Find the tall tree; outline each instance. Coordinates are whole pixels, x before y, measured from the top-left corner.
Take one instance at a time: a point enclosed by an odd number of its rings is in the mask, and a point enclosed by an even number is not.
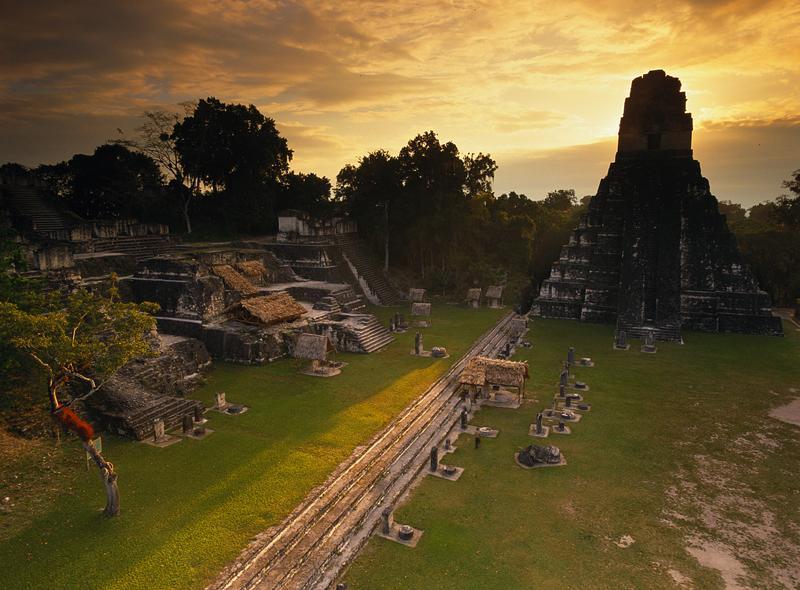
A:
[[[275,204],[281,183],[287,173],[292,154],[285,139],[277,131],[274,120],[266,117],[253,105],[226,104],[213,97],[200,100],[192,113],[174,126],[171,136],[185,171],[211,188],[213,195],[224,190],[226,200],[237,217],[236,221],[240,229],[269,229],[264,226],[275,221]]]
[[[287,209],[296,209],[305,211],[315,218],[320,219],[329,217],[333,211],[333,203],[331,199],[331,183],[328,178],[318,176],[313,173],[303,173],[289,172],[284,179],[278,200],[278,210]]]
[[[478,153],[477,155],[473,154],[468,154],[464,156],[464,164],[466,171],[466,179],[465,188],[468,196],[473,197],[483,194],[490,194],[492,191],[492,183],[494,179],[494,175],[498,168],[497,164],[488,154]]]
[[[800,229],[800,169],[793,171],[790,179],[783,182],[782,186],[789,190],[790,195],[783,195],[778,198],[776,204],[776,212],[779,222],[789,227]]]
[[[136,129],[137,137],[132,139],[118,139],[112,142],[142,153],[153,159],[167,175],[170,189],[178,194],[181,200],[181,209],[187,234],[192,234],[192,225],[190,213],[190,206],[193,199],[199,194],[200,178],[186,169],[178,151],[173,133],[176,126],[195,109],[196,103],[192,102],[180,103],[181,111],[169,111],[161,110],[143,112],[143,124]]]
[[[427,270],[436,267],[442,272],[446,272],[448,256],[459,248],[458,229],[452,221],[462,216],[468,208],[464,190],[467,177],[466,168],[456,145],[451,142],[442,144],[432,130],[413,137],[400,151],[399,160],[403,185],[403,197],[400,203],[402,216],[414,221],[413,230],[408,239],[411,249],[416,257],[421,276],[425,276]]]
[[[118,476],[113,464],[105,459],[94,443],[94,429],[71,408],[74,403],[95,393],[116,370],[133,358],[150,355],[152,350],[147,337],[155,329],[154,304],[136,304],[120,302],[114,278],[107,297],[83,290],[76,291],[68,296],[63,306],[41,311],[28,311],[24,307],[11,302],[0,302],[0,341],[7,342],[20,353],[31,359],[46,376],[48,401],[53,419],[77,435],[100,472],[105,486],[107,500],[104,512],[107,516],[117,516],[120,511]]]
[[[384,260],[384,270],[388,271],[390,260],[390,244],[392,235],[393,207],[400,197],[403,187],[398,159],[383,150],[370,153],[362,158],[357,165],[346,165],[337,176],[336,199],[357,222],[363,235],[373,242],[381,241]]]
[[[146,154],[135,152],[122,145],[105,144],[96,148],[92,155],[76,154],[67,164],[66,171],[69,176],[69,191],[65,198],[73,211],[86,219],[151,218],[157,216],[163,193],[163,176],[157,163]]]

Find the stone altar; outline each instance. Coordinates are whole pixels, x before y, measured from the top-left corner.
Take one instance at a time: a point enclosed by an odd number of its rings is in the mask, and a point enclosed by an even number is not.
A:
[[[558,447],[551,445],[544,446],[536,445],[530,445],[517,453],[515,458],[518,464],[523,467],[528,468],[550,466],[564,465],[566,462]]]

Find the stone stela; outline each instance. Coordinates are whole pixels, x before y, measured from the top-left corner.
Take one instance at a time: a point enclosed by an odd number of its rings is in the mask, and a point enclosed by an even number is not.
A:
[[[641,352],[653,354],[657,352],[657,348],[655,344],[656,340],[655,337],[655,333],[652,331],[648,331],[644,334],[643,343],[641,347]]]
[[[164,441],[166,437],[164,420],[160,419],[156,419],[153,423],[153,439],[156,443]]]
[[[625,330],[620,329],[615,331],[614,348],[616,350],[627,350],[631,348],[627,341],[627,334]]]

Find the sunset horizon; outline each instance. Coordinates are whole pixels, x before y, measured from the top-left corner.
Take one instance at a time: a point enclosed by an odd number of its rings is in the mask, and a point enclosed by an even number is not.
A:
[[[395,154],[414,136],[430,129],[465,153],[490,153],[499,164],[493,188],[497,194],[515,191],[537,199],[558,188],[575,188],[577,195],[593,195],[613,156],[617,128],[631,80],[657,68],[681,80],[695,124],[694,151],[718,198],[749,206],[776,197],[794,168],[790,155],[800,151],[799,50],[792,33],[800,19],[800,10],[792,2],[688,1],[669,7],[641,7],[626,1],[597,3],[567,2],[556,7],[527,3],[438,3],[411,11],[399,4],[260,2],[194,3],[173,1],[151,10],[151,4],[107,6],[81,2],[76,8],[48,2],[6,6],[10,31],[0,40],[6,57],[0,88],[1,119],[7,131],[0,145],[0,159],[32,166],[68,160],[74,153],[89,153],[108,140],[134,137],[145,110],[177,110],[179,103],[213,96],[223,101],[253,105],[273,120],[294,151],[292,169],[335,178],[342,167],[379,148]]]

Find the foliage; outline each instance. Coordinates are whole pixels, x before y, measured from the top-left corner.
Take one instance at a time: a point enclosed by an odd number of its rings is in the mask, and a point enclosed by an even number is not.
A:
[[[779,222],[786,226],[796,228],[800,228],[800,169],[793,171],[790,179],[783,182],[783,187],[789,190],[790,195],[783,195],[779,197],[776,202],[776,216]]]
[[[181,210],[187,233],[192,233],[190,206],[193,198],[198,192],[201,179],[187,170],[180,156],[173,133],[175,128],[196,107],[194,102],[181,103],[182,111],[144,111],[143,116],[144,122],[137,130],[137,136],[133,139],[119,139],[112,142],[126,147],[146,155],[156,162],[168,177],[167,192],[170,196],[174,195],[182,204]]]
[[[761,202],[746,210],[740,205],[724,201],[720,202],[720,212],[726,216],[729,228],[733,231],[744,259],[751,267],[761,287],[768,291],[775,305],[794,306],[800,295],[800,170],[796,170],[783,185],[791,194],[780,196],[772,201]]]
[[[265,117],[254,105],[226,104],[213,97],[200,100],[192,113],[176,124],[170,137],[175,146],[183,169],[211,189],[212,194],[224,193],[224,199],[219,204],[230,221],[240,230],[265,232],[274,229],[277,197],[283,180],[288,173],[292,152],[285,138],[280,136],[273,119]]]
[[[444,295],[457,295],[472,286],[505,283],[510,301],[527,289],[531,275],[536,282],[544,278],[582,207],[578,207],[573,190],[555,191],[539,202],[513,192],[496,197],[492,191],[492,182],[497,166],[489,154],[461,154],[453,142],[441,143],[432,131],[414,137],[395,157],[382,150],[368,154],[355,165],[346,165],[337,176],[336,199],[343,209],[358,222],[360,232],[376,252],[381,251],[387,261],[392,259],[394,267],[413,271],[432,292]]]
[[[200,100],[192,113],[174,126],[172,138],[183,166],[189,172],[217,190],[266,178],[278,179],[288,172],[288,164],[292,157],[292,152],[275,127],[274,120],[263,116],[254,105],[226,104],[213,97]]]
[[[35,170],[36,174],[46,181],[56,195],[62,198],[72,211],[86,219],[115,219],[136,218],[146,220],[152,219],[164,198],[162,173],[156,162],[146,154],[135,152],[122,145],[98,146],[92,155],[76,154],[69,161],[54,165],[44,165]]]
[[[32,360],[17,349],[8,338],[0,338],[0,416],[9,428],[26,435],[37,434],[50,431],[50,425],[46,417],[44,399],[37,388],[44,384],[35,377],[38,372]],[[16,240],[16,236],[8,230],[0,230],[0,304],[13,304],[20,309],[30,313],[35,313],[53,308],[57,301],[57,295],[46,289],[43,280],[24,278],[22,274],[27,268],[22,249]]]
[[[77,386],[79,391],[92,393],[120,367],[131,359],[151,354],[151,347],[146,336],[155,329],[155,321],[151,314],[157,310],[153,304],[138,304],[121,302],[113,281],[107,297],[81,289],[66,296],[63,306],[41,312],[28,311],[12,302],[0,302],[0,339],[32,359],[47,376],[51,410],[56,411],[63,403],[59,397],[64,390]]]
[[[329,179],[312,173],[304,174],[305,173],[287,172],[282,188],[278,196],[277,211],[291,208],[307,212],[316,219],[328,219],[334,211],[333,204],[331,200],[331,184]]]

